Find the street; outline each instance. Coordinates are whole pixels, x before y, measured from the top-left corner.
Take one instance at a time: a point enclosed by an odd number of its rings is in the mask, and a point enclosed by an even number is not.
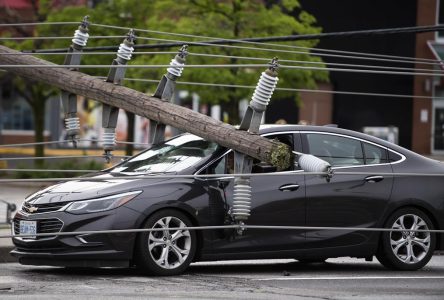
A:
[[[384,268],[376,261],[370,262],[350,258],[329,259],[326,263],[312,264],[303,264],[293,260],[271,260],[215,262],[193,264],[184,275],[172,277],[153,277],[145,275],[134,269],[69,269],[49,267],[24,266],[14,263],[0,265],[0,299],[78,299],[98,298],[103,299],[131,298],[158,299],[355,299],[444,299],[444,256],[434,256],[429,264],[422,270],[414,272],[391,271]]]

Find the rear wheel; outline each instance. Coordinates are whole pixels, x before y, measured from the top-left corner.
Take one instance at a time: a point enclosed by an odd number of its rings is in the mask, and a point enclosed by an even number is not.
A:
[[[170,229],[173,228],[183,228],[193,226],[188,217],[179,211],[169,209],[157,212],[150,216],[144,224],[144,228],[157,229],[164,229],[160,231],[145,232],[139,235],[137,240],[135,257],[137,266],[141,269],[151,274],[165,276],[176,275],[181,273],[188,267],[192,260],[196,251],[196,245],[197,241],[195,232],[187,229]]]
[[[383,232],[381,238],[381,243],[376,257],[386,267],[399,270],[418,270],[427,264],[433,254],[436,243],[436,234],[428,232],[414,232],[408,230],[428,230],[433,229],[433,224],[427,215],[421,211],[415,208],[405,208],[397,211],[389,217],[385,225],[386,228],[399,229],[403,231],[397,232]]]

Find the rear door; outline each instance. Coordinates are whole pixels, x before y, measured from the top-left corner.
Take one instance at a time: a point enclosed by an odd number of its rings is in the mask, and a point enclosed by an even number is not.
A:
[[[350,136],[320,132],[307,132],[302,134],[303,152],[312,154],[329,162],[335,172],[363,172],[369,174],[361,175],[333,175],[329,182],[323,177],[310,175],[305,176],[307,203],[307,226],[332,227],[374,227],[382,214],[390,197],[394,177],[385,175],[381,176],[380,173],[392,173],[392,169],[389,163],[387,149],[376,144]],[[361,244],[377,233],[367,232],[361,232],[351,229],[346,231],[334,230],[307,230],[307,247],[313,248],[322,247],[332,247]]]

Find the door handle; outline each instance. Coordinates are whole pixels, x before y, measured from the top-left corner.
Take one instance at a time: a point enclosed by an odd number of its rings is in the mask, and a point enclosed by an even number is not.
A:
[[[285,192],[291,191],[295,191],[301,187],[297,184],[289,184],[285,185],[281,185],[283,186],[279,187],[279,190]]]
[[[379,176],[369,176],[365,178],[365,181],[370,183],[374,183],[382,181],[384,178],[385,177],[381,176],[377,175]]]

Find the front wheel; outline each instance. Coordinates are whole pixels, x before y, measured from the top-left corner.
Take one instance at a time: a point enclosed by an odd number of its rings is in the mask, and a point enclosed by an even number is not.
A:
[[[376,257],[386,267],[399,270],[417,270],[426,265],[433,255],[436,243],[436,234],[428,232],[414,232],[408,230],[429,230],[433,229],[433,224],[427,215],[421,211],[415,208],[405,208],[397,211],[388,218],[385,228],[399,229],[403,231],[391,232],[383,232],[381,238],[381,243]]]
[[[187,229],[172,229],[175,228],[183,228],[193,226],[188,217],[179,211],[169,209],[157,212],[150,216],[144,224],[144,228],[157,229],[164,229],[159,231],[144,232],[138,236],[137,240],[135,256],[137,266],[144,271],[155,275],[168,276],[180,274],[188,267],[192,260],[196,251],[196,245],[197,241],[195,232]]]

